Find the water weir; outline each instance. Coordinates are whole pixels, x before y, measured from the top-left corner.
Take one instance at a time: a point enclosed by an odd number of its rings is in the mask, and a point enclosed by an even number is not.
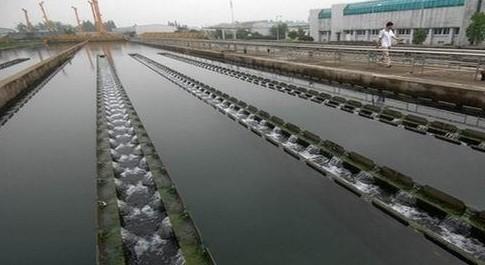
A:
[[[461,144],[469,146],[475,150],[485,152],[485,133],[479,130],[459,128],[454,125],[439,121],[430,121],[423,117],[412,114],[407,115],[395,110],[371,104],[366,104],[356,100],[349,100],[340,96],[332,96],[327,93],[301,87],[254,75],[224,67],[169,53],[160,53],[158,54],[178,60],[212,71],[235,78],[269,89],[283,93],[329,107],[334,108],[366,118],[378,121],[424,135],[429,135],[453,144]]]
[[[356,153],[347,151],[337,144],[326,140],[322,140],[319,136],[298,127],[266,112],[258,109],[207,85],[195,80],[139,54],[132,54],[132,57],[193,95],[210,105],[217,110],[240,124],[297,159],[301,160],[311,167],[333,180],[339,185],[372,204],[405,225],[411,226],[431,240],[467,262],[473,264],[485,264],[485,213],[466,207],[461,201],[431,187],[418,185],[410,178],[389,168],[377,166],[373,161]]]
[[[107,57],[101,55],[97,60],[98,70],[98,258],[100,264],[168,264],[172,265],[193,264],[214,264],[209,251],[202,246],[200,236],[175,187],[155,150],[117,76],[113,65]]]

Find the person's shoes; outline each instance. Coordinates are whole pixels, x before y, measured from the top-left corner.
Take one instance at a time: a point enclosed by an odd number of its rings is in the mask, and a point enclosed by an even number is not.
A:
[[[385,67],[390,68],[392,67],[392,65],[388,65]]]

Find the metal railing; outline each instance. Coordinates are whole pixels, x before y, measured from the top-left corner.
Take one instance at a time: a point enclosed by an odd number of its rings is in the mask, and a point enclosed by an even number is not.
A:
[[[148,41],[180,46],[223,51],[228,50],[236,52],[243,51],[244,53],[259,52],[271,56],[285,55],[289,57],[293,56],[318,58],[319,57],[325,57],[332,58],[335,63],[341,62],[344,55],[358,56],[362,56],[361,61],[369,64],[377,62],[377,57],[383,50],[375,47],[367,46],[329,45],[315,43],[310,44],[279,42],[245,41],[179,39],[151,39]],[[445,69],[450,69],[455,68],[460,70],[473,72],[473,80],[478,80],[480,75],[485,69],[485,50],[454,49],[438,48],[399,47],[390,51],[391,55],[393,56],[397,64],[408,65],[411,67],[410,73],[423,73],[425,67],[431,67]],[[248,49],[252,47],[256,49]]]

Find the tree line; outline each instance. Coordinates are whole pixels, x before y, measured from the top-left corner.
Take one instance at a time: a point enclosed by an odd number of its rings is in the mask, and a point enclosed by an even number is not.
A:
[[[72,25],[63,23],[58,21],[50,21],[54,32],[60,32],[66,34],[73,34],[79,31],[78,28]],[[84,20],[86,21],[82,21],[81,26],[84,32],[96,32],[96,26],[90,21]],[[33,32],[45,32],[49,30],[48,25],[44,22],[40,22],[40,23],[33,25]],[[114,21],[108,20],[104,24],[106,31],[111,32],[117,27]],[[28,26],[23,23],[19,23],[16,27],[16,31],[23,33],[29,32]]]

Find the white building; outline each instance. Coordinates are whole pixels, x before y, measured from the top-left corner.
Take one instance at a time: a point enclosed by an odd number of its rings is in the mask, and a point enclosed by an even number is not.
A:
[[[303,29],[306,33],[309,31],[309,27],[308,23],[304,22],[282,21],[281,22],[270,20],[261,20],[257,21],[252,21],[229,23],[223,23],[208,27],[204,29],[210,31],[219,30],[223,31],[223,37],[227,31],[232,33],[238,30],[247,30],[253,33],[258,33],[263,36],[272,36],[271,29],[279,23],[286,23],[289,31],[294,30],[298,30],[299,28]]]
[[[468,43],[465,32],[470,22],[471,16],[478,11],[485,11],[485,4],[482,4],[482,0],[378,0],[372,1],[348,4],[333,4],[331,8],[310,10],[309,22],[310,26],[310,35],[317,41],[323,42],[332,41],[376,41],[378,33],[388,21],[393,21],[397,35],[407,43],[412,43],[413,35],[417,29],[423,29],[428,33],[424,45],[467,45]]]
[[[144,33],[148,32],[167,33],[175,32],[177,30],[177,26],[158,24],[149,24],[147,25],[136,25],[129,27],[122,27],[114,29],[113,28],[113,32],[124,33],[134,33],[138,35]]]

